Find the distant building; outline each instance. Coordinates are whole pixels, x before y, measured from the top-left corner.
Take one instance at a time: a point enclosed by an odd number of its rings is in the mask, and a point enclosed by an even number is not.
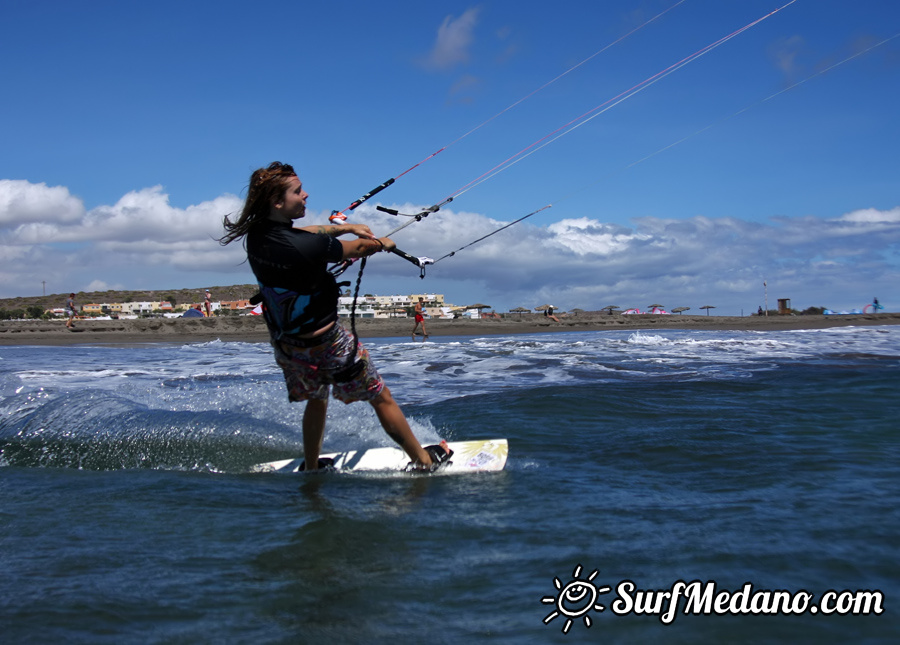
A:
[[[411,294],[409,297],[413,304],[417,303],[419,298],[423,298],[424,306],[429,307],[443,307],[445,306],[443,294]]]
[[[376,296],[378,295],[361,296],[357,299],[356,316],[363,318],[405,318],[410,316],[410,312],[421,296],[430,317],[450,317],[448,309],[445,305],[443,294],[411,294],[404,295]],[[340,296],[338,314],[342,317],[350,317],[353,300],[353,296]]]
[[[211,307],[212,311],[222,310],[239,311],[251,310],[255,307],[247,300],[237,300],[233,301],[212,302]]]
[[[88,315],[105,315],[110,313],[111,309],[111,305],[106,303],[89,303],[82,305],[81,309],[83,314]]]
[[[455,306],[445,303],[443,294],[419,294],[380,296],[376,295],[360,296],[356,303],[356,315],[361,318],[385,318],[408,317],[415,304],[422,298],[429,317],[438,318],[451,318]],[[89,316],[111,315],[116,316],[138,316],[159,313],[170,316],[194,308],[202,308],[202,303],[184,303],[174,306],[169,301],[144,301],[142,302],[110,303],[89,303],[81,306],[82,314]],[[212,312],[221,310],[226,311],[244,312],[252,310],[254,306],[247,300],[212,302]],[[338,300],[338,314],[342,317],[350,317],[353,303],[353,296],[341,296]]]

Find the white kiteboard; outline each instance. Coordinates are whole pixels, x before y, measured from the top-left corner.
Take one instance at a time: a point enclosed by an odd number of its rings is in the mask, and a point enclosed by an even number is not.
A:
[[[449,462],[439,469],[438,473],[466,473],[500,471],[505,467],[508,454],[508,443],[506,439],[447,442],[453,454]],[[334,468],[339,471],[405,471],[410,462],[408,455],[397,447],[384,447],[365,450],[326,454],[320,457],[333,459]],[[250,468],[252,472],[298,473],[304,458],[296,458],[258,464]]]

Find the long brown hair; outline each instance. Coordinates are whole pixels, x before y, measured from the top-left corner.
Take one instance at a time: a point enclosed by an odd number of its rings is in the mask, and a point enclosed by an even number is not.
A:
[[[246,201],[238,219],[234,222],[226,214],[223,223],[226,233],[219,241],[223,246],[235,240],[245,236],[256,223],[268,217],[270,205],[273,201],[281,198],[287,188],[289,180],[296,174],[292,166],[275,161],[265,168],[261,168],[254,171],[251,176]]]

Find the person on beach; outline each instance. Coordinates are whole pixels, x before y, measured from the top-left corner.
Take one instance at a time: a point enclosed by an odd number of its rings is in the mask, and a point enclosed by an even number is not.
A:
[[[424,318],[425,311],[423,298],[419,297],[418,301],[415,305],[414,309],[415,323],[412,333],[413,338],[415,338],[419,325],[421,325],[422,329],[423,340],[428,337],[425,325]]]
[[[359,224],[322,225],[295,229],[292,222],[305,216],[308,195],[291,165],[275,162],[252,173],[244,206],[236,222],[226,216],[223,223],[226,233],[219,241],[223,246],[243,237],[250,266],[259,283],[264,315],[269,330],[276,361],[283,371],[290,402],[306,401],[302,424],[305,470],[315,470],[328,464],[319,459],[325,428],[329,389],[333,397],[343,402],[366,401],[370,403],[387,434],[407,453],[413,469],[430,470],[447,461],[452,453],[444,442],[423,448],[413,433],[405,416],[373,364],[366,349],[340,323],[337,312],[340,290],[327,268],[328,264],[368,256],[395,248],[394,242],[388,238],[376,238],[367,226]],[[357,236],[350,241],[336,239],[347,234]]]
[[[211,300],[211,294],[209,290],[205,290],[204,308],[206,317],[211,317],[212,313]]]
[[[545,309],[545,316],[553,320],[558,323],[560,322],[558,318],[554,315],[553,316],[554,308],[555,307],[549,306]]]
[[[66,314],[68,318],[66,325],[67,329],[74,329],[74,320],[76,313],[75,294],[71,293],[66,302],[65,308]]]

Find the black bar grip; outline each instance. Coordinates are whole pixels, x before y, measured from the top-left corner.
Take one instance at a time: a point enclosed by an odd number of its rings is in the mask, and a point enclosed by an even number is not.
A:
[[[347,210],[353,210],[367,200],[376,194],[393,184],[395,180],[394,178],[391,178],[360,198],[349,206]]]
[[[392,209],[387,208],[380,205],[376,206],[376,210],[390,214],[395,216],[399,215],[399,211]]]
[[[414,264],[417,266],[420,266],[419,259],[416,257],[412,256],[405,252],[397,248],[393,248],[391,252]]]

